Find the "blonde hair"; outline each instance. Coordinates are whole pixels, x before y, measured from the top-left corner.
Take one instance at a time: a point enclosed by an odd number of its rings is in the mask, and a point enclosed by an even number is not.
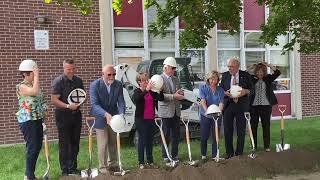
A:
[[[219,72],[215,71],[210,71],[212,72],[209,72],[206,74],[205,81],[208,85],[209,83],[209,79],[216,77],[218,79],[218,83],[220,80],[220,76]]]

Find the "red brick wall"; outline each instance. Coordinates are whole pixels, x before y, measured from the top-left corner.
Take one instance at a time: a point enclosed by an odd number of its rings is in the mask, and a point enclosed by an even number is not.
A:
[[[43,0],[2,0],[0,3],[0,62],[0,144],[9,144],[23,142],[22,138],[15,115],[17,111],[17,98],[15,92],[15,87],[22,79],[17,70],[20,63],[23,59],[31,58],[37,61],[40,68],[40,80],[41,86],[47,95],[48,104],[50,108],[48,121],[49,131],[49,139],[57,138],[57,132],[52,112],[53,106],[50,102],[50,88],[52,80],[57,76],[62,73],[62,61],[66,58],[72,58],[76,61],[77,75],[83,79],[85,87],[87,91],[90,82],[100,76],[101,64],[101,55],[98,1],[92,1],[96,3],[92,14],[86,17],[81,16],[76,10],[65,5],[60,6],[53,4],[48,5],[43,3]],[[34,30],[49,30],[50,50],[35,50],[34,43]],[[38,14],[48,16],[48,23],[41,25],[36,23],[34,17]],[[82,107],[83,114],[88,114],[88,101]],[[85,123],[82,128],[86,130]]]
[[[319,68],[320,66],[320,53],[315,54],[305,55],[303,53],[301,56],[301,80],[302,102],[302,111],[303,116],[312,116],[319,115],[320,113],[320,94],[319,96],[320,88]]]

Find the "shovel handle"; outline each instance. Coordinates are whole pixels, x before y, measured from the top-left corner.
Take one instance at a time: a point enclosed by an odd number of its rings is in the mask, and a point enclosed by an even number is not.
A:
[[[219,138],[218,125],[217,120],[213,120],[215,121],[215,137],[217,145],[219,144]]]
[[[93,145],[92,138],[92,134],[90,131],[88,141],[89,141],[88,144],[89,152],[91,155],[92,151],[92,143]]]
[[[187,126],[186,129],[186,138],[187,144],[190,144],[190,139],[189,130]]]
[[[282,115],[281,120],[281,130],[284,130],[284,119]]]
[[[47,136],[45,136],[44,139],[45,152],[45,156],[48,157],[49,157],[49,148]]]

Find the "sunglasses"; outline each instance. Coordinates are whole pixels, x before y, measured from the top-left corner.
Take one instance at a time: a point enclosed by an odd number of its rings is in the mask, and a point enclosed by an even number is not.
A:
[[[171,67],[172,70],[176,70],[176,67]]]
[[[116,73],[112,74],[107,74],[108,77],[115,76],[116,76]]]

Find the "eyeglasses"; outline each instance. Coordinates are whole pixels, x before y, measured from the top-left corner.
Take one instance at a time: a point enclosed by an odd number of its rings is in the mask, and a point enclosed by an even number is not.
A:
[[[107,74],[108,77],[115,76],[116,76],[116,73],[112,74]]]
[[[172,70],[176,70],[176,67],[171,67]]]

